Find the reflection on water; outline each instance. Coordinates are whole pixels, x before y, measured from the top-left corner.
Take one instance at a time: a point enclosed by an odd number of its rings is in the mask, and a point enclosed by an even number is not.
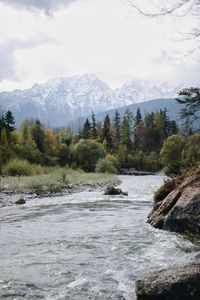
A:
[[[134,288],[134,281],[147,272],[176,263],[182,263],[189,259],[190,253],[198,248],[177,234],[170,233],[152,228],[146,221],[147,216],[151,208],[153,191],[163,182],[162,176],[120,176],[122,189],[129,192],[129,196],[106,196],[99,192],[87,192],[59,197],[34,199],[21,206],[3,207],[0,212],[0,299],[47,299],[58,300],[109,299],[135,299]]]

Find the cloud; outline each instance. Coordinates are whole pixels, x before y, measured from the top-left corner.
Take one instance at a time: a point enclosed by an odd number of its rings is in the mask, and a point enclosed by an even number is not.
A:
[[[11,39],[6,41],[0,42],[0,67],[1,65],[0,72],[0,82],[4,80],[13,79],[17,80],[19,77],[17,70],[17,63],[15,55],[15,51],[26,48],[31,48],[43,45],[44,44],[53,43],[55,40],[50,37],[46,35],[41,35],[37,37],[31,37],[24,39]]]
[[[71,3],[77,1],[75,0],[0,0],[0,2],[14,6],[14,7],[19,8],[25,9],[30,11],[35,10],[39,10],[44,12],[44,13],[49,15],[50,14],[54,11]]]

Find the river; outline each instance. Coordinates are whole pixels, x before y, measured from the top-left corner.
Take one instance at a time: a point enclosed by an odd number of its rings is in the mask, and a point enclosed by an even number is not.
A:
[[[24,299],[71,300],[83,300],[96,299],[101,300],[122,299],[135,300],[134,288],[135,280],[150,271],[169,266],[176,263],[181,264],[190,259],[190,254],[194,252],[197,247],[179,235],[155,229],[146,223],[147,216],[151,209],[153,201],[153,191],[163,183],[163,175],[155,176],[120,176],[121,183],[120,187],[125,191],[129,192],[129,196],[106,196],[100,191],[89,191],[65,196],[35,199],[28,201],[25,205],[4,207],[0,209],[0,299],[15,300]]]

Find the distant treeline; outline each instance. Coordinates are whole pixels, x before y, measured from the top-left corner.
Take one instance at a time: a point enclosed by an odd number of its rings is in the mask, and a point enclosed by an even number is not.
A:
[[[169,119],[166,109],[155,112],[147,113],[142,117],[139,107],[135,116],[128,109],[122,117],[121,117],[117,110],[111,120],[108,114],[102,123],[96,121],[95,114],[92,112],[91,118],[86,120],[78,134],[73,134],[70,128],[55,129],[47,128],[38,120],[25,120],[21,125],[19,130],[15,130],[15,122],[14,117],[11,111],[7,112],[0,117],[0,160],[1,172],[4,173],[4,168],[9,161],[13,159],[25,160],[32,164],[36,164],[52,166],[58,165],[63,166],[67,165],[73,168],[80,168],[88,172],[99,172],[118,173],[121,167],[132,167],[138,170],[153,171],[157,171],[166,166],[169,174],[178,173],[184,167],[195,163],[200,160],[200,136],[198,132],[193,136],[190,129],[185,137],[181,136],[176,121]]]

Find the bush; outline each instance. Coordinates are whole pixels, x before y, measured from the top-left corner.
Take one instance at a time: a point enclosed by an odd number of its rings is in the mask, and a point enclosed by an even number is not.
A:
[[[200,161],[200,132],[198,132],[186,138],[186,144],[182,152],[182,158],[187,166],[189,167],[194,166],[194,165],[199,163]]]
[[[162,169],[163,167],[160,161],[159,156],[156,152],[152,152],[145,157],[145,170],[151,172],[156,172]]]
[[[37,165],[31,165],[28,161],[24,160],[16,159],[12,159],[14,160],[10,160],[3,169],[3,173],[8,176],[30,176],[35,174],[39,174],[43,171],[42,170],[41,166]]]
[[[73,159],[72,163],[74,163],[75,162],[77,166],[81,168],[85,171],[87,172],[91,172],[95,171],[96,164],[99,159],[105,157],[105,152],[102,144],[92,140],[84,140],[82,139],[73,147],[72,152],[72,159]]]
[[[102,173],[117,174],[118,172],[117,168],[116,168],[110,160],[106,159],[100,159],[97,164],[96,168],[96,172],[98,173]]]
[[[110,161],[116,168],[117,169],[119,169],[120,165],[120,164],[116,156],[109,154],[106,156],[106,160]]]
[[[126,165],[127,168],[132,167],[140,171],[156,172],[162,169],[162,165],[160,162],[158,154],[156,152],[152,152],[148,154],[143,153],[145,152],[139,151],[132,155],[128,155]]]
[[[0,174],[2,171],[3,167],[14,155],[14,154],[11,149],[7,146],[3,145],[0,145]]]
[[[66,145],[64,144],[59,147],[58,156],[58,162],[60,166],[64,166],[68,164],[69,162],[70,153],[69,152],[69,147]]]
[[[29,144],[19,145],[18,146],[16,150],[17,156],[22,159],[24,159],[31,163],[39,164],[43,164],[44,163],[44,159],[43,155],[36,147],[34,143],[30,142]]]

